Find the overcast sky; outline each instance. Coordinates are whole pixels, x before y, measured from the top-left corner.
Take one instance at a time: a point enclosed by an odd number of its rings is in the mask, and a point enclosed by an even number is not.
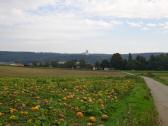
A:
[[[7,51],[25,51],[48,52],[75,53],[80,53],[88,49],[92,53],[112,53],[117,52],[121,53],[150,52],[168,52],[168,0],[0,0],[0,50]]]

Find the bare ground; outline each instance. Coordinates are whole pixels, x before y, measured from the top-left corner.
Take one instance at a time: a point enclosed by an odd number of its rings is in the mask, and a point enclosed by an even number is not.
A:
[[[168,86],[167,86],[163,84],[148,77],[144,77],[144,79],[150,89],[155,102],[156,107],[159,113],[160,118],[161,122],[161,126],[168,126]]]

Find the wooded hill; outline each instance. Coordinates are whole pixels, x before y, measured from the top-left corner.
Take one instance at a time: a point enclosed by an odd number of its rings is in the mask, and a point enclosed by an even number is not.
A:
[[[54,53],[45,53],[27,52],[14,52],[4,51],[0,51],[0,62],[12,62],[27,63],[31,63],[35,61],[62,61],[79,60],[84,60],[88,63],[93,64],[97,61],[101,61],[100,62],[104,59],[110,60],[112,54],[86,54],[88,55],[82,54],[72,54]],[[156,55],[164,54],[162,53],[141,53],[137,54],[132,54],[133,59],[134,59],[139,55],[144,57],[148,60],[151,55],[157,56]],[[124,54],[122,55],[123,59],[127,59],[128,58],[128,54]]]

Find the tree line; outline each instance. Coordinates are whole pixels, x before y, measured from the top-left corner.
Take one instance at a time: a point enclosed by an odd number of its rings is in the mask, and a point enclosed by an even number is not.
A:
[[[52,61],[34,61],[32,64],[33,67],[47,67],[60,68],[64,68],[79,69],[92,69],[93,65],[91,64],[86,63],[86,61],[82,59],[80,60],[76,60],[62,61],[50,60]]]
[[[106,59],[105,59],[100,62],[97,61],[95,64],[95,67],[99,69],[103,69],[108,68],[120,70],[168,70],[168,54],[164,54],[158,55],[157,56],[151,55],[149,59],[147,59],[144,57],[139,55],[135,58],[133,59],[132,55],[130,53],[127,59],[123,59],[121,55],[122,54],[116,53],[114,54],[113,54],[110,60]]]
[[[108,69],[125,70],[168,70],[168,54],[161,54],[156,56],[152,55],[148,59],[144,57],[139,55],[134,58],[133,57],[131,53],[130,55],[129,53],[128,58],[123,58],[121,54],[117,53],[116,53],[111,56],[111,59],[105,59],[101,61],[98,61],[93,64],[91,64],[87,63],[84,59],[78,60],[71,60],[63,62],[51,60],[49,61],[40,61],[34,62],[33,61],[32,66],[37,67],[50,67],[63,68],[82,69],[92,69],[94,68],[98,70]]]

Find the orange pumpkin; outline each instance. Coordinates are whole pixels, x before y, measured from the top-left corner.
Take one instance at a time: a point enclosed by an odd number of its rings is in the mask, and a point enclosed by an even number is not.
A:
[[[38,105],[36,106],[31,108],[33,112],[35,112],[39,111],[40,107],[40,105]]]
[[[109,116],[107,114],[103,114],[101,118],[102,121],[104,121],[108,120]]]
[[[84,116],[85,115],[81,112],[77,112],[76,115],[78,118],[83,118]]]
[[[89,122],[94,123],[96,122],[96,117],[92,116],[90,117],[89,118]]]

